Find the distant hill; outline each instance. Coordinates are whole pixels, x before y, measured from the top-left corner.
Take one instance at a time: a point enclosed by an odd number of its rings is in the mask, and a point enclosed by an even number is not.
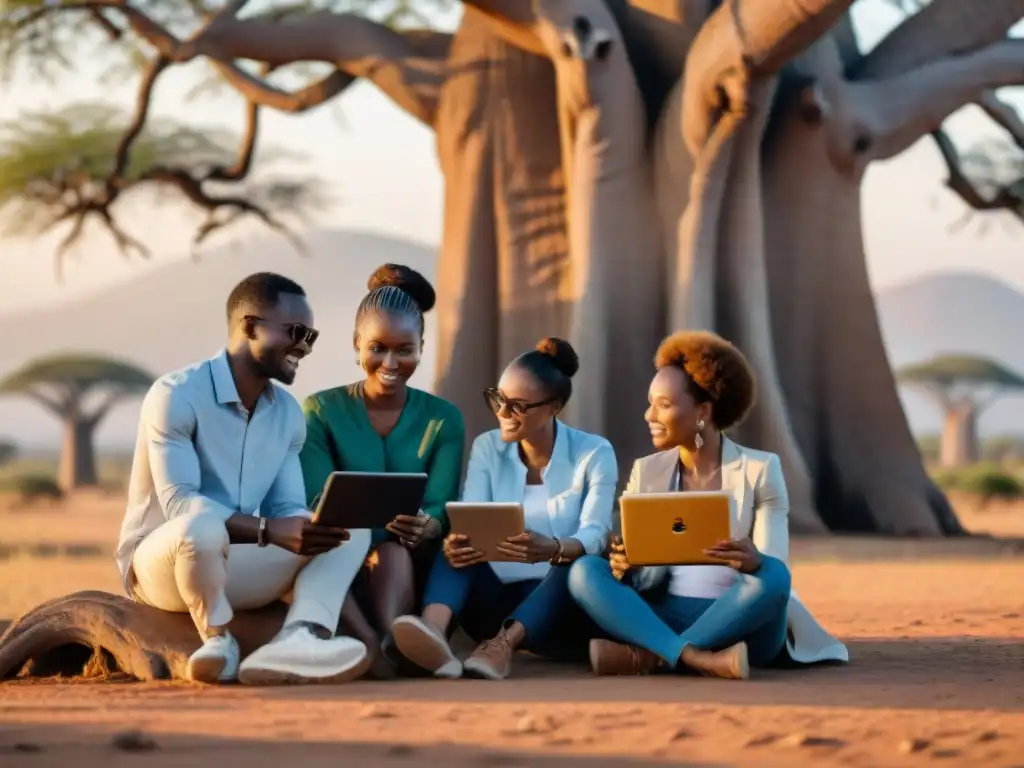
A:
[[[176,261],[141,275],[132,282],[60,307],[0,316],[0,377],[32,357],[72,349],[104,353],[129,359],[159,374],[214,354],[223,342],[225,327],[223,304],[231,287],[249,273],[269,268],[294,278],[308,290],[322,336],[314,355],[306,361],[292,391],[299,397],[356,377],[351,337],[354,314],[370,272],[383,262],[406,263],[434,279],[436,258],[430,249],[413,243],[365,233],[321,230],[308,234],[309,257],[299,257],[273,238],[209,253],[199,263]],[[877,300],[890,360],[896,366],[924,359],[940,352],[965,352],[989,355],[1024,374],[1024,295],[997,280],[973,274],[943,274],[880,291]],[[58,425],[30,401],[0,398],[0,438],[10,437],[26,447],[48,447],[60,444]],[[118,408],[105,423],[98,440],[109,448],[133,443],[138,410],[137,400]],[[985,433],[1024,432],[1024,398],[1006,399],[988,412],[980,424]],[[939,426],[938,412],[925,398],[907,393],[903,397],[916,432],[935,432]],[[427,318],[427,354],[415,383],[429,388],[434,374],[432,317]]]
[[[232,286],[249,273],[271,269],[298,281],[307,291],[322,335],[313,354],[304,364],[292,391],[299,397],[356,377],[352,340],[353,318],[371,272],[383,262],[411,265],[433,281],[435,270],[435,253],[419,244],[370,234],[319,229],[306,235],[309,256],[300,256],[276,239],[256,240],[253,244],[212,250],[197,263],[186,260],[168,262],[166,266],[141,274],[136,280],[74,302],[37,311],[0,316],[0,377],[32,357],[73,349],[104,353],[132,360],[157,375],[213,355],[223,343],[226,331],[224,303]],[[7,436],[26,446],[59,445],[60,433],[55,421],[27,400],[1,398],[0,403],[0,438]],[[131,445],[134,440],[139,403],[135,401],[117,408],[103,425],[97,441],[106,446]],[[415,383],[427,388],[432,381],[434,365],[429,349]],[[432,342],[432,319],[428,315],[427,344]]]
[[[996,279],[975,273],[953,272],[929,276],[883,290],[877,296],[878,311],[891,364],[895,367],[924,360],[940,353],[964,353],[990,357],[1024,375],[1024,294]],[[983,414],[979,427],[984,434],[1024,433],[1024,397],[1009,396],[997,402]],[[916,432],[936,432],[940,424],[937,408],[924,396],[905,391],[903,401]]]

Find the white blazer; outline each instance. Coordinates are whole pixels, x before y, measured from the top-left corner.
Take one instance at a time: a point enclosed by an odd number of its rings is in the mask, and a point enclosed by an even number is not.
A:
[[[618,472],[614,450],[607,439],[569,427],[560,421],[556,421],[556,435],[551,459],[542,472],[542,481],[548,495],[548,512],[554,537],[579,539],[587,553],[600,554],[605,550],[612,527]],[[471,451],[462,496],[464,502],[524,502],[528,470],[518,455],[518,443],[505,443],[498,429],[482,433],[475,439]]]
[[[777,455],[744,447],[723,436],[721,477],[723,490],[731,491],[736,501],[733,531],[737,538],[749,537],[761,553],[775,557],[789,565],[788,495],[780,461]],[[846,646],[824,630],[792,590],[789,602],[787,648],[793,660],[802,663],[826,661],[850,661]],[[625,493],[648,493],[667,492],[675,489],[679,453],[676,448],[639,459],[634,464]],[[665,566],[637,568],[632,583],[640,592],[661,585],[669,574],[669,568]]]

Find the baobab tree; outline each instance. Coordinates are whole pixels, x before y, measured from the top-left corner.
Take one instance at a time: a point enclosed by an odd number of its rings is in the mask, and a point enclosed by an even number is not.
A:
[[[64,434],[57,482],[64,491],[98,485],[98,479],[93,438],[96,429],[112,408],[129,396],[144,393],[154,381],[149,374],[133,365],[102,357],[86,355],[61,355],[31,361],[0,381],[0,396],[18,396],[32,399],[61,421]]]
[[[903,367],[897,373],[900,383],[921,390],[930,396],[943,411],[943,423],[940,445],[940,465],[948,468],[959,467],[979,461],[978,420],[982,412],[998,398],[1012,392],[1024,391],[1024,377],[991,360],[969,355],[940,355],[929,361]]]
[[[269,2],[245,15],[249,3],[184,0],[21,0],[8,4],[4,45],[7,60],[54,66],[76,60],[91,34],[143,56],[134,110],[103,174],[36,174],[19,194],[77,233],[88,218],[106,226],[125,249],[142,245],[118,232],[117,203],[139,185],[167,184],[210,215],[197,239],[248,215],[280,228],[273,203],[245,196],[262,108],[300,113],[334,99],[357,78],[367,78],[404,110],[433,129],[445,188],[444,234],[439,259],[437,391],[463,408],[470,435],[490,425],[478,404],[480,388],[492,385],[504,362],[539,338],[556,333],[573,339],[586,366],[567,418],[613,439],[623,465],[651,448],[641,418],[653,351],[662,334],[680,327],[712,328],[735,341],[750,357],[760,377],[760,403],[736,437],[780,454],[789,485],[793,531],[855,530],[930,536],[963,532],[947,502],[925,473],[888,365],[865,266],[860,215],[860,183],[870,163],[896,156],[922,137],[932,135],[948,166],[948,186],[973,209],[1022,211],[1019,184],[972,179],[941,123],[961,107],[977,103],[1022,146],[1024,125],[994,90],[1021,82],[1024,46],[1006,35],[1024,13],[1024,0],[960,0],[931,0],[869,51],[859,47],[848,15],[853,0],[465,0],[455,33],[383,23],[373,12],[410,3]],[[235,164],[132,166],[158,79],[171,67],[202,59],[248,103],[240,151]],[[314,61],[326,69],[289,92],[270,73]]]

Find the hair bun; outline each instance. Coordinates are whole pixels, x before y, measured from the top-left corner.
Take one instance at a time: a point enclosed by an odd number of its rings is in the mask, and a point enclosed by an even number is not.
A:
[[[536,350],[540,353],[552,359],[556,368],[567,377],[572,378],[579,369],[579,358],[571,344],[566,340],[555,337],[548,337],[537,343]]]
[[[408,293],[424,313],[428,312],[434,307],[436,300],[435,291],[430,282],[417,271],[405,265],[387,263],[379,267],[368,280],[367,287],[369,291],[386,286],[394,286]]]

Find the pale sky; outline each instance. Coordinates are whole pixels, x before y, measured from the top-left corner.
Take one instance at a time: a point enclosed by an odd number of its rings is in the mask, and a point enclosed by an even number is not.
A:
[[[266,111],[263,128],[264,144],[309,152],[309,159],[295,167],[300,173],[314,171],[323,177],[336,203],[316,218],[314,225],[369,230],[434,246],[440,242],[442,219],[442,182],[436,161],[432,133],[401,112],[371,85],[359,83],[330,105],[296,118]],[[932,272],[964,269],[995,275],[1024,291],[1023,225],[1002,214],[992,215],[989,233],[979,237],[975,225],[955,235],[947,229],[965,210],[959,200],[942,186],[944,168],[931,142],[924,139],[900,157],[871,167],[863,187],[865,236],[869,269],[876,288]],[[63,287],[53,280],[53,252],[60,235],[32,242],[5,239],[0,248],[0,313],[58,303],[113,283],[129,280],[163,260],[187,257],[191,230],[180,208],[135,205],[127,222],[130,230],[154,249],[152,262],[125,261],[104,235],[89,237],[66,268]],[[97,83],[98,67],[85,66],[53,88],[19,79],[0,97],[0,121],[14,119],[22,110],[56,108],[75,101],[108,100],[127,108],[133,103],[135,81],[119,85]],[[204,64],[173,68],[162,78],[153,116],[169,115],[199,123],[238,128],[241,124],[241,101],[230,96],[187,102],[184,98]],[[871,46],[899,19],[881,0],[861,0],[854,8],[861,39]],[[949,122],[958,144],[999,133],[981,114],[969,108]],[[228,234],[210,240],[209,247],[224,243]],[[283,259],[292,255],[282,243]],[[231,236],[245,233],[245,228],[236,228]]]

